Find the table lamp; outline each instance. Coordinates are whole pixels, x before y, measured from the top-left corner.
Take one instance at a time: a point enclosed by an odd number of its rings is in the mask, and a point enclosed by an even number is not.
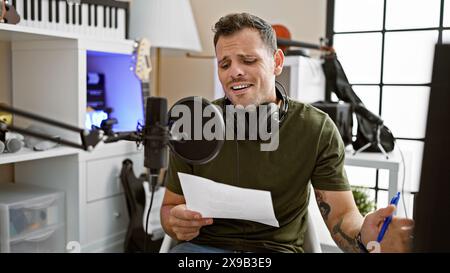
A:
[[[202,50],[195,22],[189,0],[133,0],[130,4],[130,39],[136,39],[145,38],[149,39],[152,46],[156,48],[156,90],[155,95],[160,95],[161,67],[161,48],[175,49],[191,51],[200,51]]]

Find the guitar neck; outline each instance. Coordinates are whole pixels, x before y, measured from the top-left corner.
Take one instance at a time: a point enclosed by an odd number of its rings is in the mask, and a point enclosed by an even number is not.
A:
[[[146,102],[148,97],[150,97],[150,86],[149,82],[141,82],[141,88],[143,103],[143,110],[144,118],[145,120],[146,110]]]

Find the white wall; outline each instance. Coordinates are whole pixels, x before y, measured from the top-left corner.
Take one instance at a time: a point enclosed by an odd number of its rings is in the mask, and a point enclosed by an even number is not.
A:
[[[248,12],[257,15],[272,24],[279,23],[288,27],[294,40],[314,43],[318,43],[320,38],[325,36],[326,26],[326,0],[202,0],[191,0],[191,4],[198,30],[203,50],[199,55],[214,57],[213,36],[212,27],[219,18],[233,12]],[[214,59],[204,59],[188,58],[179,52],[163,49],[161,67],[161,89],[160,95],[168,98],[170,104],[185,96],[198,95],[211,99],[214,95]]]
[[[11,52],[10,43],[6,42],[0,41],[0,102],[8,104],[12,103],[11,102]],[[6,165],[0,165],[0,183],[9,182],[13,182],[13,167],[11,163]]]
[[[11,46],[9,42],[0,41],[0,102],[9,103],[11,102]]]

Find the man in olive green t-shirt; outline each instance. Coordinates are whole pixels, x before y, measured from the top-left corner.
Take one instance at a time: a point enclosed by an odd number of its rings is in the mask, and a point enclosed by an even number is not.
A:
[[[368,242],[375,241],[384,219],[393,214],[395,207],[391,206],[376,211],[363,218],[356,207],[344,170],[344,145],[334,124],[326,114],[309,105],[291,100],[282,100],[275,86],[275,77],[281,73],[284,60],[283,52],[277,48],[274,31],[268,23],[253,15],[242,13],[222,17],[216,24],[214,42],[218,64],[218,74],[227,100],[233,105],[259,105],[272,102],[287,110],[284,114],[278,132],[278,147],[272,151],[261,151],[260,140],[226,140],[217,157],[203,165],[189,165],[172,154],[170,158],[167,189],[161,210],[161,219],[164,230],[172,237],[182,242],[174,248],[173,252],[218,252],[239,251],[262,252],[303,252],[303,245],[309,196],[309,182],[313,185],[318,205],[334,240],[342,250],[350,252],[364,252]],[[272,198],[275,215],[279,223],[279,228],[255,222],[242,220],[202,218],[201,214],[187,209],[177,172],[187,173],[207,178],[217,182],[247,188],[270,191]],[[394,217],[387,233],[381,244],[381,251],[409,251],[412,220]],[[223,106],[225,98],[214,102]],[[282,103],[287,103],[289,107],[283,107]]]

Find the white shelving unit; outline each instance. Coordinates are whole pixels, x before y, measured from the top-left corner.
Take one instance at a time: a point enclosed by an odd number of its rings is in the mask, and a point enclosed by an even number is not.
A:
[[[314,58],[299,56],[286,56],[282,73],[276,78],[285,88],[289,96],[294,99],[306,103],[311,103],[325,99],[325,76],[322,70],[322,60]]]
[[[78,152],[77,150],[72,148],[60,147],[44,151],[37,152],[25,147],[23,147],[19,152],[13,153],[4,153],[0,155],[0,164],[6,164],[26,161],[38,159],[42,159],[47,158],[63,156],[68,155],[77,154]]]
[[[22,25],[0,24],[0,39],[6,41],[29,40],[43,40],[48,39],[53,37],[56,38],[69,38],[76,39],[80,37],[76,35],[66,32],[59,31],[55,30],[43,29],[36,28],[24,26]]]
[[[104,73],[109,82],[106,87],[107,96],[113,94],[116,98],[110,101],[112,107],[125,117],[127,128],[134,128],[136,124],[129,124],[137,121],[142,112],[131,111],[135,109],[142,109],[139,83],[129,68],[134,41],[124,40],[94,40],[54,30],[37,29],[24,26],[0,24],[0,41],[11,42],[12,106],[82,128],[84,127],[87,101],[86,86],[86,72],[93,70]],[[15,163],[15,182],[44,186],[64,191],[66,195],[66,222],[67,242],[73,241],[80,242],[82,252],[121,251],[128,223],[128,218],[125,200],[119,177],[122,161],[128,157],[134,161],[136,174],[143,172],[143,152],[136,149],[135,143],[127,142],[119,142],[111,144],[99,144],[92,153],[71,148],[61,147],[42,152],[37,152],[26,149],[14,154],[0,154],[0,164]],[[79,142],[79,135],[51,128],[53,132],[68,140]],[[26,126],[31,122],[17,117],[13,120],[17,126]]]

